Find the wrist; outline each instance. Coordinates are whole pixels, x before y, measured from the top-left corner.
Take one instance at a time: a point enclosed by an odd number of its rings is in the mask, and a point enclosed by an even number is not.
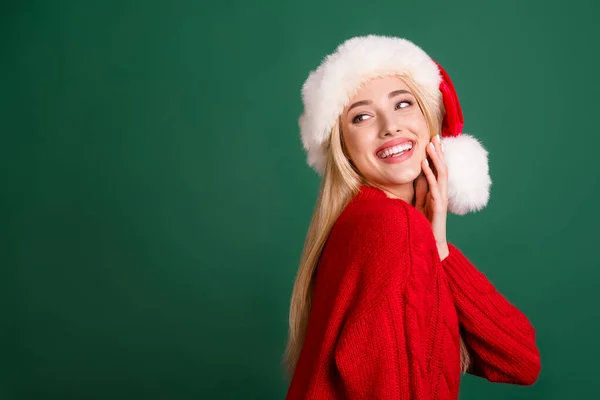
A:
[[[440,261],[443,261],[449,254],[449,249],[448,245],[446,241],[442,241],[444,242],[436,242],[440,259]]]

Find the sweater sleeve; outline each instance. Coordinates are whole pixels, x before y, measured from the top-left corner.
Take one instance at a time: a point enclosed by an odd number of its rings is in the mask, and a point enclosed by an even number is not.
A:
[[[343,323],[334,351],[334,361],[340,377],[341,389],[346,399],[423,399],[430,398],[424,391],[427,387],[421,382],[420,369],[413,348],[419,346],[415,311],[406,306],[405,295],[407,276],[412,269],[406,214],[401,210],[384,210],[370,213],[357,230],[360,234],[352,246],[359,253],[366,254],[360,247],[369,246],[368,257],[359,256],[362,262],[357,266],[360,271],[356,291],[352,293],[352,305]]]
[[[462,331],[462,336],[469,351],[471,365],[468,372],[495,382],[499,382],[524,385],[531,385],[536,381],[540,371],[540,355],[537,347],[535,330],[526,316],[497,291],[489,281],[465,256],[460,250],[449,243],[449,255],[441,262],[452,292]]]
[[[407,319],[408,311],[403,303],[401,293],[388,294],[373,308],[346,326],[342,332],[335,350],[335,362],[341,378],[345,399],[353,400],[358,399],[425,399],[430,398],[424,391],[428,387],[421,382],[422,378],[419,374],[418,361],[411,356],[411,335],[409,323]]]

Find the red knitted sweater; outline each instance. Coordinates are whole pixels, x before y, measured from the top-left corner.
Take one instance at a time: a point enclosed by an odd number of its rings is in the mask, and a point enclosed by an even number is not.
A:
[[[535,331],[526,316],[504,298],[455,246],[449,244],[450,254],[441,262],[431,227],[425,216],[404,200],[388,198],[382,190],[364,186],[338,218],[323,250],[316,274],[315,289],[306,337],[296,369],[287,394],[287,399],[457,399],[460,379],[460,355],[459,326],[471,357],[470,373],[495,382],[529,385],[536,380],[540,370],[540,357],[535,341]]]

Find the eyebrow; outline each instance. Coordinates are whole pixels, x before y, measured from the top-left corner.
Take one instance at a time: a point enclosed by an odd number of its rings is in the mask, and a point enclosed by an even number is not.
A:
[[[390,99],[397,96],[401,94],[408,94],[412,95],[411,91],[406,90],[402,89],[400,90],[393,91],[388,94],[388,98]],[[372,101],[368,100],[364,100],[353,103],[350,107],[349,107],[347,112],[348,112],[354,108],[363,105],[367,105],[372,104]]]

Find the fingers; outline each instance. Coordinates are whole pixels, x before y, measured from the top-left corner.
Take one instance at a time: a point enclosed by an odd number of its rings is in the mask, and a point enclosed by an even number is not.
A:
[[[428,145],[427,150],[434,163],[435,168],[439,172],[443,171],[445,174],[446,168],[445,160],[439,135],[436,135]]]
[[[427,150],[434,164],[437,174],[437,182],[441,191],[441,194],[445,197],[447,197],[447,169],[440,139],[439,135],[436,135],[431,142],[427,146]]]
[[[439,197],[439,185],[436,178],[434,173],[426,158],[422,163],[422,168],[426,178],[429,186],[429,190],[434,198]],[[429,144],[427,147],[429,148]]]

